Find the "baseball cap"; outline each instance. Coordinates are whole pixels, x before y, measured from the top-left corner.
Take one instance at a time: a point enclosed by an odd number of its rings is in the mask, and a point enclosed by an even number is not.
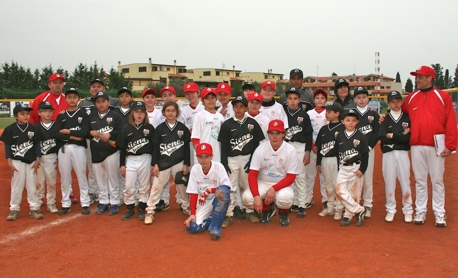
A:
[[[131,96],[132,96],[132,92],[126,87],[122,87],[122,88],[118,90],[117,94],[118,96],[123,93],[126,92]]]
[[[290,79],[296,75],[297,75],[301,76],[299,77],[303,79],[303,74],[302,70],[301,70],[297,68],[293,69],[290,72]]]
[[[30,107],[28,107],[23,104],[19,104],[15,106],[13,110],[13,114],[16,115],[20,112],[23,111],[30,111],[34,110]]]
[[[345,79],[340,78],[335,81],[334,91],[337,92],[337,91],[341,86],[346,85],[348,88],[349,84]]]
[[[284,125],[283,121],[281,120],[273,120],[269,122],[268,128],[267,132],[273,131],[277,131],[283,133],[285,132]]]
[[[132,103],[132,107],[131,110],[133,111],[139,109],[146,110],[146,107],[143,101],[135,101]]]
[[[90,83],[90,85],[94,85],[92,84],[99,82],[97,83],[101,83],[104,87],[105,86],[103,81],[101,79],[97,78],[95,79],[93,79]]]
[[[265,87],[269,86],[273,88],[273,90],[276,90],[276,86],[275,82],[268,80],[267,80],[263,82],[262,81],[261,88],[265,88]]]
[[[176,91],[174,87],[170,86],[167,86],[163,87],[160,91],[160,95],[164,94],[163,93],[163,92],[168,91],[172,92],[176,97]]]
[[[343,108],[342,107],[339,103],[335,102],[331,102],[327,104],[326,104],[325,108],[327,109],[325,110],[330,110],[336,112],[340,112],[341,115],[342,113]]]
[[[343,119],[347,116],[355,116],[359,121],[359,116],[357,112],[355,110],[351,109],[350,110],[346,110],[342,118]]]
[[[79,91],[75,88],[71,88],[69,89],[65,92],[65,96],[67,96],[69,94],[74,94],[78,95],[79,98],[80,96],[80,95]]]
[[[296,94],[300,96],[300,91],[294,87],[291,87],[287,92],[286,90],[285,95],[294,94]]]
[[[94,100],[97,100],[97,98],[101,97],[107,100],[109,100],[109,97],[107,93],[105,92],[99,92],[95,95]]]
[[[238,96],[233,100],[232,99],[231,104],[234,105],[239,102],[243,103],[246,107],[248,104],[248,102],[246,98],[242,96]]]
[[[188,185],[190,173],[188,172],[189,173],[185,175],[184,176],[183,171],[180,171],[176,173],[175,178],[175,184],[184,184],[186,186]]]
[[[435,78],[435,71],[432,67],[428,66],[422,66],[414,72],[411,72],[409,73],[413,76],[421,75],[428,76],[432,76],[430,77]]]
[[[394,90],[392,91],[388,94],[387,100],[388,102],[393,99],[401,99],[402,101],[402,96],[400,92]]]
[[[360,94],[364,94],[369,95],[369,93],[367,89],[363,87],[357,87],[354,92],[354,97],[355,97]]]
[[[64,82],[66,82],[66,81],[65,77],[61,74],[57,73],[52,73],[54,74],[51,74],[48,80],[48,82],[51,82],[55,80],[60,79]]]
[[[223,92],[230,95],[231,93],[231,88],[230,84],[223,82],[222,82],[217,85],[216,93]]]
[[[54,109],[51,103],[47,101],[43,101],[45,102],[40,103],[38,110],[39,108],[39,110],[44,109],[51,109],[55,110]]]
[[[248,101],[255,100],[259,101],[259,102],[263,103],[263,98],[261,94],[257,92],[253,92],[249,94],[247,99]]]
[[[142,94],[142,98],[146,96],[144,95],[150,94],[154,94],[152,95],[157,96],[157,91],[153,88],[147,88],[143,90]]]
[[[213,153],[212,146],[210,144],[206,143],[201,143],[196,146],[196,156],[199,156],[205,154],[209,155],[213,155]]]
[[[190,92],[195,92],[199,91],[199,88],[197,84],[193,82],[190,82],[186,83],[183,87],[183,93]]]
[[[242,86],[242,90],[248,89],[252,89],[254,92],[255,88],[252,84],[253,83],[248,82],[246,83]]]
[[[207,88],[202,89],[201,93],[201,97],[202,99],[209,95],[210,94],[211,94],[215,95],[216,98],[216,93],[217,92],[213,89],[209,87],[205,87]]]
[[[313,94],[313,95],[315,98],[317,94],[321,93],[325,95],[327,99],[328,95],[328,93],[325,89],[321,88],[316,89]]]

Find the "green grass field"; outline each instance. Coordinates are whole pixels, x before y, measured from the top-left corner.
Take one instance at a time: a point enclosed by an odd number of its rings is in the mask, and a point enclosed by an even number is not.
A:
[[[4,129],[7,126],[16,121],[15,120],[13,117],[0,117],[0,129]]]

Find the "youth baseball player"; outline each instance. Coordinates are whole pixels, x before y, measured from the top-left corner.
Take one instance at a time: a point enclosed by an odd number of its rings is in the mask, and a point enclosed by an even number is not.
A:
[[[225,121],[233,117],[234,113],[232,106],[231,97],[231,88],[230,84],[224,82],[220,82],[217,86],[216,92],[218,101],[222,104],[222,106],[218,108],[217,112],[222,114]]]
[[[286,128],[288,128],[288,120],[286,114],[282,105],[276,101],[274,97],[275,95],[276,85],[274,81],[267,80],[261,83],[261,94],[263,98],[262,106],[260,110],[263,113],[268,117],[270,121],[278,119],[282,120]]]
[[[260,126],[265,138],[263,141],[264,142],[268,141],[267,131],[270,120],[268,116],[263,113],[259,112],[262,106],[263,100],[261,93],[254,92],[249,94],[247,98],[248,102],[248,107],[247,116],[251,118],[255,119]]]

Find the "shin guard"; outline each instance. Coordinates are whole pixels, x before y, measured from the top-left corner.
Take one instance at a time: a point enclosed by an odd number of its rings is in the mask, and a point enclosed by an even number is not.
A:
[[[209,225],[210,225],[211,220],[212,219],[208,218],[204,220],[202,224],[199,225],[195,223],[197,222],[191,221],[190,225],[191,226],[186,228],[188,232],[193,233],[199,233],[206,230]]]
[[[217,239],[221,236],[222,230],[222,224],[225,218],[226,214],[230,201],[230,187],[226,185],[222,185],[217,188],[215,193],[215,197],[212,202],[213,208],[210,225],[208,229],[212,235],[212,239]]]

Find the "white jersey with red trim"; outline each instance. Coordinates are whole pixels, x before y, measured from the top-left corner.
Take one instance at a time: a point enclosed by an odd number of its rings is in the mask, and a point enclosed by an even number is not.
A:
[[[207,143],[211,145],[213,149],[213,161],[221,162],[221,154],[220,143],[218,140],[218,138],[221,126],[224,121],[223,117],[219,112],[211,113],[205,110],[202,110],[195,115],[192,130],[191,139],[199,139],[201,143]]]
[[[184,120],[184,123],[188,128],[190,131],[193,127],[193,124],[195,115],[199,112],[203,110],[204,110],[204,106],[200,101],[194,110],[190,105],[189,105],[182,107],[181,113]]]
[[[312,143],[315,144],[317,136],[319,132],[322,127],[328,124],[328,122],[326,118],[326,109],[325,109],[320,113],[315,110],[317,109],[314,109],[307,111],[308,116],[309,115],[312,126],[313,132]]]
[[[185,193],[192,194],[198,194],[200,197],[204,191],[207,189],[217,188],[221,185],[226,185],[231,187],[231,183],[228,176],[227,172],[222,164],[218,162],[212,161],[212,163],[209,172],[205,175],[200,164],[195,164],[192,168],[190,174],[189,182]],[[211,195],[207,200],[212,197]]]
[[[282,105],[277,102],[275,102],[275,104],[271,106],[261,106],[260,111],[266,115],[269,119],[269,122],[273,120],[279,119],[283,121],[285,129],[286,128],[288,128],[288,119],[286,114]]]

